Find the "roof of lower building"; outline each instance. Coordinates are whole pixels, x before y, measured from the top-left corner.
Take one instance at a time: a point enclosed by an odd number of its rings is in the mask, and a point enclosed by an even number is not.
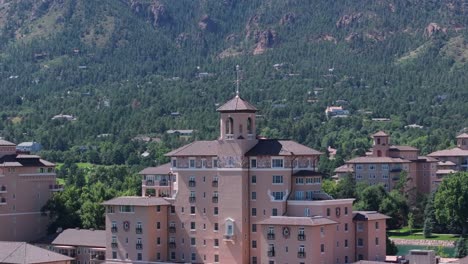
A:
[[[54,245],[59,245],[80,246],[84,247],[105,248],[106,246],[106,235],[105,230],[98,230],[76,229],[66,229],[57,236],[52,243]]]
[[[463,139],[468,138],[468,133],[464,133],[459,135],[455,138],[459,139]]]
[[[346,161],[346,163],[410,163],[410,161],[408,160],[403,159],[399,158],[383,157],[371,157],[367,156],[365,157],[359,157]]]
[[[272,225],[287,225],[310,226],[314,226],[332,224],[337,224],[337,222],[322,216],[308,217],[303,217],[283,216],[271,216],[271,217],[259,222],[259,224]]]
[[[439,161],[438,164],[438,166],[456,166],[456,164],[454,162],[450,161]]]
[[[214,140],[210,141],[195,141],[191,143],[174,150],[166,154],[166,156],[216,156],[218,152],[218,141]]]
[[[258,111],[258,109],[247,101],[243,99],[239,96],[238,95],[233,98],[218,108],[217,111],[222,112],[232,112],[236,111],[237,112],[241,111],[250,112],[254,112]]]
[[[170,203],[164,199],[163,198],[155,197],[150,197],[130,196],[124,196],[120,197],[117,197],[110,200],[102,203],[104,205],[120,205],[141,206],[149,206],[166,205],[170,205]]]
[[[157,167],[150,167],[146,168],[139,172],[139,174],[144,175],[168,175],[171,169],[171,165],[170,163],[166,163]]]
[[[381,136],[388,136],[388,134],[387,134],[383,131],[378,131],[378,132],[372,135],[372,137]]]
[[[35,246],[29,244],[25,242],[0,242],[0,263],[10,263],[15,264],[32,263],[30,264],[42,263],[61,262],[74,260],[72,258]]]
[[[428,155],[428,156],[433,157],[441,157],[446,156],[444,157],[459,156],[468,156],[468,150],[464,150],[460,148],[456,147],[455,148],[442,150],[433,152]]]
[[[303,145],[291,140],[266,139],[261,139],[255,146],[246,153],[246,156],[288,156],[295,155],[293,156],[306,155],[320,155],[323,153],[316,150]]]
[[[353,219],[354,220],[362,221],[377,220],[385,219],[389,219],[392,218],[388,216],[375,211],[353,211],[354,216]]]
[[[391,147],[390,145],[390,150],[407,151],[419,151],[419,149],[411,146],[394,145],[392,145]]]
[[[27,167],[51,167],[55,166],[55,164],[48,161],[42,159],[41,160],[39,156],[33,155],[16,154],[13,154],[9,155],[5,155],[1,157],[0,158],[0,166],[11,167],[13,166],[18,167],[24,166]]]
[[[349,173],[354,172],[354,169],[346,164],[344,165],[343,165],[339,167],[334,170],[335,173]]]
[[[2,139],[0,139],[0,146],[16,146],[16,144]]]

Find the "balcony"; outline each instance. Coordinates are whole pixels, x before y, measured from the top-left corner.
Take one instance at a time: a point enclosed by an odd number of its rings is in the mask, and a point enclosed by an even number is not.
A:
[[[270,250],[268,252],[268,257],[275,257],[275,253],[274,249]]]
[[[100,263],[104,261],[105,259],[105,255],[103,254],[95,254],[91,255],[91,258],[90,258],[92,262],[96,263]]]
[[[0,193],[7,193],[7,189],[6,186],[1,186],[0,189]]]
[[[306,257],[306,253],[303,251],[299,251],[297,255],[298,258],[305,258]]]
[[[213,180],[212,183],[212,187],[218,187],[218,180]]]
[[[142,228],[141,227],[137,227],[136,230],[136,234],[142,234]]]
[[[164,179],[159,181],[159,186],[169,186],[168,180]]]
[[[401,172],[402,170],[402,168],[400,167],[394,167],[392,168],[391,168],[390,172]]]
[[[273,233],[268,233],[267,235],[267,239],[270,240],[275,240],[275,234]]]
[[[154,180],[143,180],[143,185],[148,186],[154,186],[155,185]]]
[[[176,248],[176,243],[174,242],[169,242],[169,248],[173,248],[172,249]]]
[[[212,202],[214,203],[218,203],[218,198],[219,197],[215,196],[213,197],[212,198]]]
[[[118,247],[118,243],[116,242],[112,242],[111,245],[112,248],[117,248]]]
[[[111,226],[111,232],[114,233],[118,232],[118,230],[117,226],[113,226],[112,228]]]
[[[169,229],[169,233],[175,233],[176,231],[176,227],[174,226],[170,226]]]
[[[235,237],[234,235],[230,235],[226,234],[223,236],[223,240],[228,241],[232,241],[236,238]]]
[[[190,180],[189,183],[189,187],[196,187],[196,182],[194,180]]]
[[[53,192],[58,192],[63,191],[63,185],[49,185],[49,190]]]
[[[189,202],[191,203],[195,203],[196,201],[196,197],[189,197]]]
[[[298,240],[301,241],[305,241],[306,239],[306,238],[305,234],[298,234]]]
[[[136,245],[136,249],[139,250],[143,249],[143,245],[141,243],[137,243]]]
[[[4,197],[0,198],[0,205],[3,205],[7,204],[6,199],[7,198],[2,198]]]

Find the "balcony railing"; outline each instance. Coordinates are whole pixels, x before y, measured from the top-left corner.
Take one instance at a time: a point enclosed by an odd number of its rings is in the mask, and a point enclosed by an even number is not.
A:
[[[232,235],[225,234],[223,237],[224,241],[225,240],[231,241],[235,239],[235,237],[236,236]]]
[[[214,203],[218,203],[218,198],[219,197],[215,196],[213,197],[212,198],[212,202]]]
[[[136,230],[136,234],[141,234],[142,232],[142,228],[141,227],[137,227]]]
[[[111,226],[111,232],[114,233],[118,232],[118,227],[117,226],[113,226],[112,228]]]
[[[303,251],[299,251],[297,255],[298,258],[305,258],[306,257],[306,253]]]
[[[268,253],[268,257],[274,257],[275,255],[275,251],[273,250],[269,250]]]
[[[169,242],[169,248],[176,248],[176,243],[174,242]]]
[[[143,245],[141,243],[137,243],[136,245],[136,249],[140,250],[143,249]]]
[[[155,184],[153,180],[146,180],[145,182],[144,180],[144,185],[149,186],[154,186],[154,184]]]
[[[174,226],[170,226],[169,229],[169,233],[175,233],[176,231],[176,227]]]
[[[195,203],[196,201],[196,197],[189,197],[189,202],[191,203]]]
[[[306,239],[306,238],[305,234],[298,234],[298,240],[301,241],[305,241]]]
[[[268,233],[267,235],[267,239],[270,240],[274,240],[275,238],[275,234],[273,233]]]
[[[112,242],[111,245],[112,248],[117,248],[118,247],[118,243],[116,242]]]
[[[219,181],[216,180],[212,181],[212,187],[218,187],[218,182]]]
[[[189,183],[189,187],[195,187],[196,185],[196,181],[192,180],[190,180]]]
[[[164,179],[159,181],[159,186],[168,186],[169,185],[167,180]]]

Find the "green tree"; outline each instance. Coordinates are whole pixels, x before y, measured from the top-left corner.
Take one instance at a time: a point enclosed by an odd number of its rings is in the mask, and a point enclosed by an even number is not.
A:
[[[458,172],[447,177],[442,181],[435,195],[434,204],[436,218],[439,222],[448,224],[450,222],[460,227],[463,237],[467,234],[468,228],[468,186],[468,172]]]
[[[398,254],[398,249],[394,242],[391,240],[390,240],[388,235],[386,235],[386,254],[389,255],[394,256]]]
[[[336,198],[343,198],[341,199],[348,198],[352,198],[356,197],[356,182],[353,175],[351,174],[347,174],[344,178],[339,181],[336,188],[337,188]]]

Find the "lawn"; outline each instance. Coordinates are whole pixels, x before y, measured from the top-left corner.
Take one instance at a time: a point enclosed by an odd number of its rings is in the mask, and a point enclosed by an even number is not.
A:
[[[390,230],[387,232],[390,238],[407,239],[411,239],[432,240],[436,240],[453,241],[457,240],[459,237],[459,235],[451,234],[432,234],[432,236],[428,238],[424,237],[422,229],[413,229],[411,233],[409,229],[410,228],[401,228],[403,229],[394,230]]]

